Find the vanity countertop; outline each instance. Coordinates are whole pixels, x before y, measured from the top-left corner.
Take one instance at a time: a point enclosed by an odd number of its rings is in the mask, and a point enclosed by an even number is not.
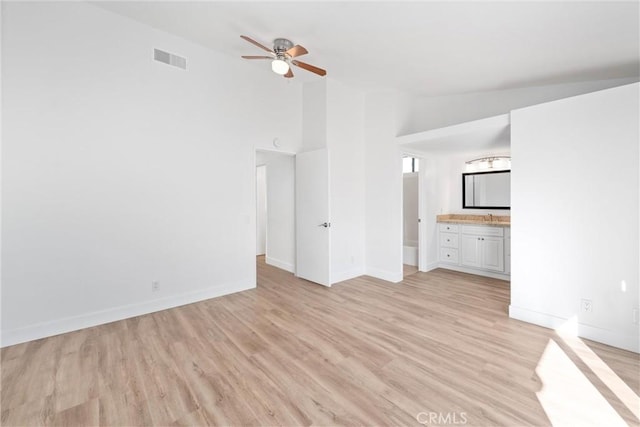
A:
[[[476,215],[454,214],[446,214],[444,215],[437,215],[437,223],[475,224],[478,225],[484,225],[497,226],[510,227],[510,216],[488,215]]]

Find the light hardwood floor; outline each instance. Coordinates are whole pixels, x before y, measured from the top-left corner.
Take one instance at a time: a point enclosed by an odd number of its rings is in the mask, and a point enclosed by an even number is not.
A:
[[[589,413],[595,409],[602,418],[613,414],[628,424],[639,424],[633,406],[639,390],[639,355],[591,342],[561,338],[552,331],[507,318],[509,287],[507,282],[443,270],[413,274],[397,285],[368,277],[356,278],[325,289],[258,261],[259,286],[255,289],[174,309],[2,349],[1,425],[282,425],[291,426],[368,425],[372,426],[436,424],[499,425],[549,425],[563,415],[573,426],[602,421]],[[573,387],[570,396],[562,393],[565,386]]]
[[[418,267],[406,264],[403,264],[403,277],[405,277],[409,276],[418,272]]]

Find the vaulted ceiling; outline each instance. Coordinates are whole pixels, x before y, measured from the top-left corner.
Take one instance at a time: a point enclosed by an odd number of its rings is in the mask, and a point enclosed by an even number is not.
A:
[[[242,40],[239,35],[247,35],[268,46],[274,38],[285,37],[306,47],[310,53],[300,59],[328,70],[329,77],[366,88],[390,88],[422,95],[440,95],[613,78],[639,76],[639,2],[366,2],[198,2],[128,1],[124,2],[93,2],[101,7],[185,38],[226,54],[233,60],[242,61],[239,55],[261,55],[262,51]],[[315,75],[299,70],[295,82],[319,79]],[[247,62],[247,67],[263,67],[265,72],[271,72],[268,61]]]

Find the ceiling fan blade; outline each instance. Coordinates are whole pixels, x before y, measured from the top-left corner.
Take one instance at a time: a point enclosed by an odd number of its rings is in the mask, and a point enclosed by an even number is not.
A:
[[[308,52],[303,46],[297,45],[284,52],[291,57],[296,57],[304,55],[308,53]]]
[[[295,60],[292,60],[291,63],[295,65],[308,71],[312,72],[321,76],[325,76],[326,74],[326,70],[325,70],[303,62]]]
[[[285,74],[284,75],[285,78],[293,78],[294,76],[294,75],[291,68],[289,68],[288,72]]]
[[[247,59],[273,59],[273,57],[271,56],[247,56],[243,55],[242,58]]]
[[[256,41],[246,36],[242,35],[240,37],[245,40],[266,51],[272,53],[273,51],[273,50],[268,48]]]

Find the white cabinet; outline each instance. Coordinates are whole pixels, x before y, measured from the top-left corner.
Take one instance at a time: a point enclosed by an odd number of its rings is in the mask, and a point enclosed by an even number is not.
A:
[[[504,262],[505,258],[504,247],[504,229],[500,227],[476,226],[462,226],[460,231],[461,251],[460,263],[464,266],[479,268],[500,272],[504,272]]]
[[[488,237],[481,237],[479,250],[481,262],[481,268],[500,272],[504,272],[504,238]]]
[[[480,248],[480,238],[474,235],[461,235],[461,265],[472,267],[481,267]]]
[[[440,256],[441,262],[448,263],[458,264],[459,260],[458,259],[458,251],[457,249],[445,248],[441,248],[440,252]]]
[[[498,273],[498,277],[509,274],[510,254],[510,234],[508,228],[497,226],[471,225],[440,224],[439,231],[440,261],[443,267],[456,269],[457,265],[463,271],[476,272],[481,275],[485,272]]]
[[[463,266],[479,268],[501,272],[504,272],[504,242],[503,238],[495,237],[489,237],[463,234],[461,237],[460,262]]]
[[[440,261],[444,263],[459,264],[459,254],[458,250],[459,242],[459,227],[454,224],[440,224],[439,242],[440,244]]]
[[[504,248],[504,238],[486,237],[482,237],[482,246],[481,250],[482,256],[482,268],[502,272],[504,271],[504,263],[505,259]]]

